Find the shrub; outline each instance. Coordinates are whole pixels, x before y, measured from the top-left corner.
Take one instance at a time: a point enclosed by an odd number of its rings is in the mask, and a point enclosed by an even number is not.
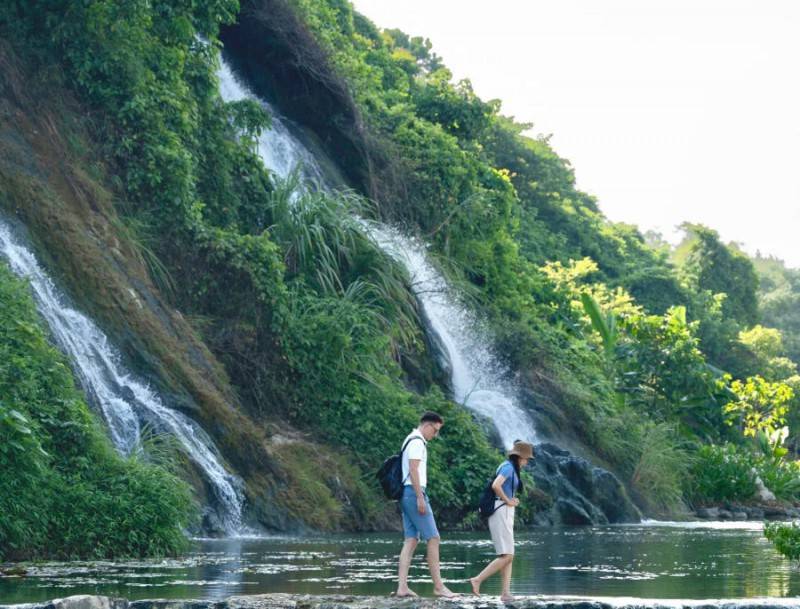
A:
[[[756,487],[753,458],[750,453],[732,444],[701,446],[697,452],[688,483],[688,493],[692,500],[698,502],[710,502],[730,500],[748,500],[756,494]]]
[[[775,494],[777,498],[789,501],[794,501],[800,498],[800,464],[796,461],[787,461],[783,460],[776,462],[769,460],[759,460],[756,464],[756,470],[759,476],[766,487]]]
[[[800,526],[795,522],[790,524],[780,523],[769,523],[765,525],[764,532],[765,537],[772,542],[778,552],[784,556],[792,560],[800,560]]]

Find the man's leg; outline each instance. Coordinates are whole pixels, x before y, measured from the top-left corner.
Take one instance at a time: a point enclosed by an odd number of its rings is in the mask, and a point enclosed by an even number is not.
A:
[[[416,525],[422,537],[427,543],[427,560],[431,576],[434,586],[434,594],[438,596],[449,597],[455,596],[443,583],[440,572],[440,564],[439,553],[440,537],[433,513],[427,495],[425,495],[426,511],[425,515],[419,515],[416,520]]]
[[[417,538],[412,537],[410,538],[405,538],[399,559],[398,574],[398,588],[395,596],[417,596],[408,586],[408,575],[411,561],[418,542]]]
[[[445,586],[441,577],[439,553],[440,538],[438,536],[428,539],[427,544],[427,560],[434,587],[434,594],[438,596],[450,597],[455,595]]]

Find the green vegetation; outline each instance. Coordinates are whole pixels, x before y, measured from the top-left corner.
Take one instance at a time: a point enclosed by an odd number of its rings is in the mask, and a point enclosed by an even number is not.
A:
[[[143,454],[126,459],[117,454],[72,382],[72,375],[61,354],[49,345],[25,283],[13,277],[5,263],[0,264],[0,435],[0,543],[0,559],[42,557],[93,557],[171,555],[183,550],[187,544],[182,528],[188,524],[193,511],[187,485],[162,467],[148,462]]]
[[[763,478],[778,484],[775,473],[794,470],[792,454],[766,456],[740,425],[737,434],[727,422],[752,383],[773,382],[758,399],[747,398],[754,417],[778,410],[790,421],[798,408],[790,396],[796,367],[783,348],[779,329],[761,327],[763,300],[759,298],[759,275],[752,261],[735,247],[723,244],[713,229],[686,224],[687,240],[674,254],[657,242],[653,248],[633,227],[605,221],[592,197],[576,190],[572,168],[550,148],[547,138],[526,137],[531,126],[500,115],[500,102],[478,99],[468,81],[455,82],[428,42],[393,30],[381,31],[343,2],[292,1],[339,75],[347,82],[369,128],[376,155],[389,150],[391,174],[404,188],[379,187],[382,214],[415,225],[449,261],[452,279],[476,297],[476,304],[490,320],[512,367],[539,381],[533,388],[543,402],[567,411],[576,433],[617,468],[646,505],[655,510],[674,510],[681,501],[732,494],[711,489],[708,481],[685,485],[684,472],[701,472],[697,463],[717,462],[715,455],[727,453],[726,442],[751,458]],[[793,292],[795,276],[773,264],[770,269],[782,302]],[[751,487],[735,485],[739,499],[752,495]]]
[[[493,331],[499,351],[543,409],[565,421],[564,429],[617,472],[649,512],[668,513],[687,503],[750,499],[757,488],[753,469],[780,498],[796,499],[800,477],[794,460],[800,423],[795,359],[800,331],[788,307],[800,293],[797,274],[771,261],[752,261],[705,226],[686,225],[687,239],[675,252],[650,244],[634,227],[607,222],[592,196],[577,190],[571,165],[556,154],[545,137],[528,137],[531,127],[500,114],[500,102],[480,100],[467,80],[456,83],[428,41],[393,30],[380,31],[343,0],[292,0],[271,8],[295,12],[304,33],[294,44],[318,45],[323,54],[306,53],[311,71],[343,85],[364,124],[363,146],[375,163],[368,168],[374,204],[355,192],[294,194],[296,183],[273,180],[255,153],[254,138],[269,126],[269,118],[256,103],[222,101],[216,78],[220,27],[233,21],[240,9],[236,0],[211,0],[205,3],[21,0],[0,7],[0,31],[34,69],[62,79],[91,114],[98,145],[107,159],[120,212],[172,306],[186,315],[223,365],[250,416],[267,429],[280,419],[346,452],[347,460],[326,459],[355,492],[343,499],[335,476],[320,480],[311,464],[299,462],[295,447],[276,450],[294,492],[283,499],[286,509],[315,504],[300,516],[315,527],[353,527],[344,507],[349,501],[367,527],[377,519],[374,485],[363,480],[398,444],[423,409],[440,410],[446,420],[441,442],[431,443],[431,497],[443,525],[467,522],[485,473],[498,458],[477,421],[446,398],[436,383],[405,272],[366,237],[354,215],[402,221],[430,243],[452,282],[466,294]],[[25,447],[30,416],[17,408],[3,413],[3,426]],[[174,528],[183,516],[164,509]]]
[[[761,319],[764,324],[781,331],[786,356],[794,362],[800,361],[800,306],[800,270],[794,269],[787,269],[780,260],[758,256],[752,260],[759,278],[759,287],[758,294]]]
[[[766,525],[764,531],[765,536],[772,542],[780,553],[791,560],[800,560],[800,525],[794,522],[790,524],[776,523],[771,523]]]
[[[752,455],[733,444],[706,445],[699,448],[689,481],[691,497],[700,502],[715,502],[748,499],[752,498],[757,491]]]
[[[256,103],[223,103],[218,93],[216,28],[236,15],[236,2],[207,3],[201,8],[142,3],[93,2],[80,6],[57,1],[8,3],[0,11],[0,27],[38,70],[61,66],[75,93],[93,110],[116,184],[126,225],[135,232],[178,309],[196,321],[204,339],[226,367],[251,416],[269,425],[279,418],[317,434],[320,439],[346,449],[361,472],[372,472],[386,455],[394,451],[424,409],[441,411],[448,420],[431,478],[439,481],[431,498],[441,507],[442,522],[457,523],[468,513],[479,488],[481,466],[499,458],[471,417],[450,403],[434,385],[417,395],[408,390],[400,361],[426,357],[414,300],[403,271],[364,236],[351,213],[369,213],[365,202],[354,194],[305,193],[290,204],[293,183],[273,183],[254,151],[253,137],[270,122]],[[324,506],[356,501],[363,514],[372,514],[364,480],[349,476],[356,493],[343,498],[322,489],[306,470],[284,458],[285,472],[297,494],[278,497],[291,510],[293,501],[317,497]],[[312,510],[299,516],[315,526],[327,521]],[[355,526],[354,522],[331,520],[331,526]]]

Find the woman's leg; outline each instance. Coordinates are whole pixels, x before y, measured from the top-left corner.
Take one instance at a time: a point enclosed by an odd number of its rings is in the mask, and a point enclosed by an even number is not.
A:
[[[509,559],[502,569],[502,584],[501,601],[508,601],[513,600],[510,590],[513,562],[513,554],[511,555],[507,555]]]
[[[480,585],[487,579],[499,571],[503,570],[513,559],[513,555],[504,554],[499,556],[486,566],[476,577],[470,578],[470,582],[472,586],[473,593],[477,595],[480,593]]]

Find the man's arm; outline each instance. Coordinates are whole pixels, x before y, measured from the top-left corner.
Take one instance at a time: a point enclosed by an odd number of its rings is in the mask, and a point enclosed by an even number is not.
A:
[[[417,499],[417,507],[420,515],[424,515],[426,512],[426,506],[419,476],[419,465],[421,460],[417,459],[409,459],[409,471],[411,480]]]

